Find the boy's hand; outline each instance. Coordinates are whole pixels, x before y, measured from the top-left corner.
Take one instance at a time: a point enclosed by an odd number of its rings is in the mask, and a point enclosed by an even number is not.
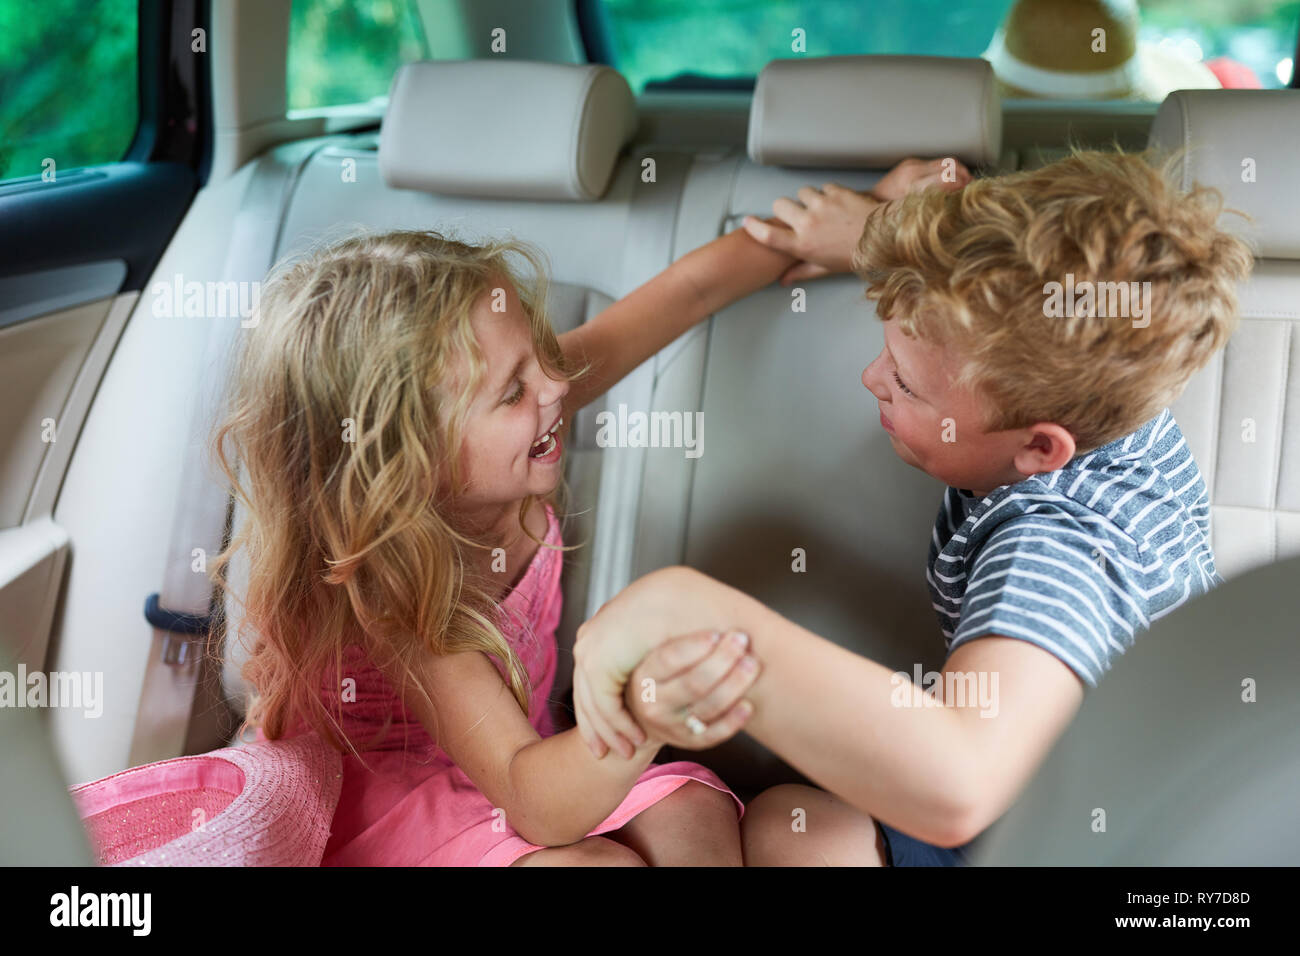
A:
[[[778,222],[760,220],[751,216],[745,218],[743,226],[756,241],[801,259],[781,276],[782,285],[833,273],[852,271],[852,258],[869,217],[887,203],[901,198],[910,192],[932,187],[953,191],[963,188],[973,178],[968,170],[958,159],[947,157],[928,161],[912,158],[904,160],[891,169],[869,193],[860,193],[836,184],[827,184],[820,190],[806,186],[798,191],[798,201],[781,197],[772,206]]]
[[[632,715],[651,740],[690,750],[703,750],[718,745],[736,734],[752,714],[752,706],[742,698],[760,674],[761,666],[756,658],[746,652],[749,643],[732,630],[725,633],[702,631],[659,644],[636,668],[626,689],[625,702]]]

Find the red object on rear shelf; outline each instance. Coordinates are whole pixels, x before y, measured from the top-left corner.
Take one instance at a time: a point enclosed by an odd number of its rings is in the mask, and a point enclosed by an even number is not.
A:
[[[1220,57],[1206,62],[1206,66],[1213,72],[1223,88],[1256,89],[1262,89],[1262,83],[1251,68],[1237,61],[1224,57]]]

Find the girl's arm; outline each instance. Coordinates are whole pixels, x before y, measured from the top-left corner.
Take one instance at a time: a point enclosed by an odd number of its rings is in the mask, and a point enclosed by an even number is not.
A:
[[[870,192],[858,192],[830,182],[820,189],[805,186],[798,191],[796,199],[780,198],[773,203],[774,218],[764,221],[751,216],[745,218],[743,226],[755,240],[771,248],[792,254],[800,261],[781,277],[782,285],[831,274],[852,271],[854,254],[864,231],[868,217],[882,211],[884,206],[912,192],[934,187],[947,191],[961,190],[972,178],[968,169],[955,158],[950,157],[927,161],[911,158],[898,163]]]
[[[573,384],[565,401],[566,429],[573,413],[599,397],[627,374],[701,320],[732,303],[774,282],[795,260],[791,255],[764,247],[740,228],[691,252],[586,323],[558,337],[565,357],[578,366],[591,363],[589,374]]]
[[[565,845],[581,840],[620,804],[663,744],[650,739],[627,759],[613,756],[596,760],[575,729],[542,739],[519,708],[492,661],[481,652],[468,652],[430,659],[420,667],[420,680],[434,702],[433,712],[418,694],[407,702],[440,747],[504,816],[509,825],[528,841],[545,846]]]

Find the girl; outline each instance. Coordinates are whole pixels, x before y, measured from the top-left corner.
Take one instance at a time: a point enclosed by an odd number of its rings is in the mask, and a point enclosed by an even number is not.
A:
[[[622,865],[741,864],[738,819],[744,805],[709,770],[692,763],[652,764],[660,743],[649,739],[628,758],[596,759],[574,729],[556,734],[547,706],[556,668],[562,546],[554,502],[561,483],[564,443],[575,412],[705,316],[773,281],[795,261],[737,231],[696,250],[585,325],[556,338],[543,312],[545,285],[536,257],[517,242],[466,245],[431,232],[405,231],[352,238],[274,270],[259,303],[261,314],[235,366],[230,413],[214,434],[215,453],[247,516],[214,568],[216,576],[241,548],[250,566],[243,625],[256,634],[243,673],[254,692],[245,725],[266,740],[314,730],[344,753],[344,780],[323,865]],[[755,666],[730,669],[735,700],[755,672]],[[516,257],[530,265],[530,283],[516,269]]]

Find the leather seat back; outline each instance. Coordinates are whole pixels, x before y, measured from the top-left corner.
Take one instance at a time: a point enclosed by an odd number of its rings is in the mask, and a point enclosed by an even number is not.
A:
[[[1224,350],[1193,378],[1172,409],[1206,480],[1211,502],[1211,537],[1219,573],[1226,578],[1300,552],[1300,305],[1300,194],[1293,177],[1295,158],[1300,152],[1300,91],[1286,90],[1175,91],[1159,108],[1151,133],[1152,146],[1189,149],[1181,171],[1185,187],[1196,181],[1222,190],[1228,207],[1248,214],[1252,221],[1226,214],[1221,225],[1238,232],[1256,247],[1254,274],[1240,286],[1241,325]]]
[[[925,582],[925,560],[943,485],[901,461],[877,422],[877,403],[861,382],[862,371],[883,348],[883,329],[856,276],[839,276],[785,287],[771,286],[717,313],[707,329],[659,355],[651,409],[702,413],[703,455],[688,460],[681,449],[647,449],[631,564],[632,578],[670,564],[685,563],[752,595],[794,621],[866,657],[910,673],[918,662],[928,671],[942,663],[943,645]],[[750,119],[750,160],[739,162],[721,213],[723,230],[738,227],[745,213],[768,217],[775,199],[829,181],[867,190],[893,165],[922,147],[927,155],[955,156],[974,166],[994,164],[1000,155],[1000,105],[990,92],[992,73],[983,60],[947,60],[938,64],[925,57],[849,57],[773,63],[760,75]],[[700,759],[746,798],[773,784],[802,778],[752,737],[741,735],[704,754],[673,753],[673,759]],[[946,98],[965,118],[957,125],[927,108],[937,98]],[[811,98],[822,106],[811,113],[800,106]]]

